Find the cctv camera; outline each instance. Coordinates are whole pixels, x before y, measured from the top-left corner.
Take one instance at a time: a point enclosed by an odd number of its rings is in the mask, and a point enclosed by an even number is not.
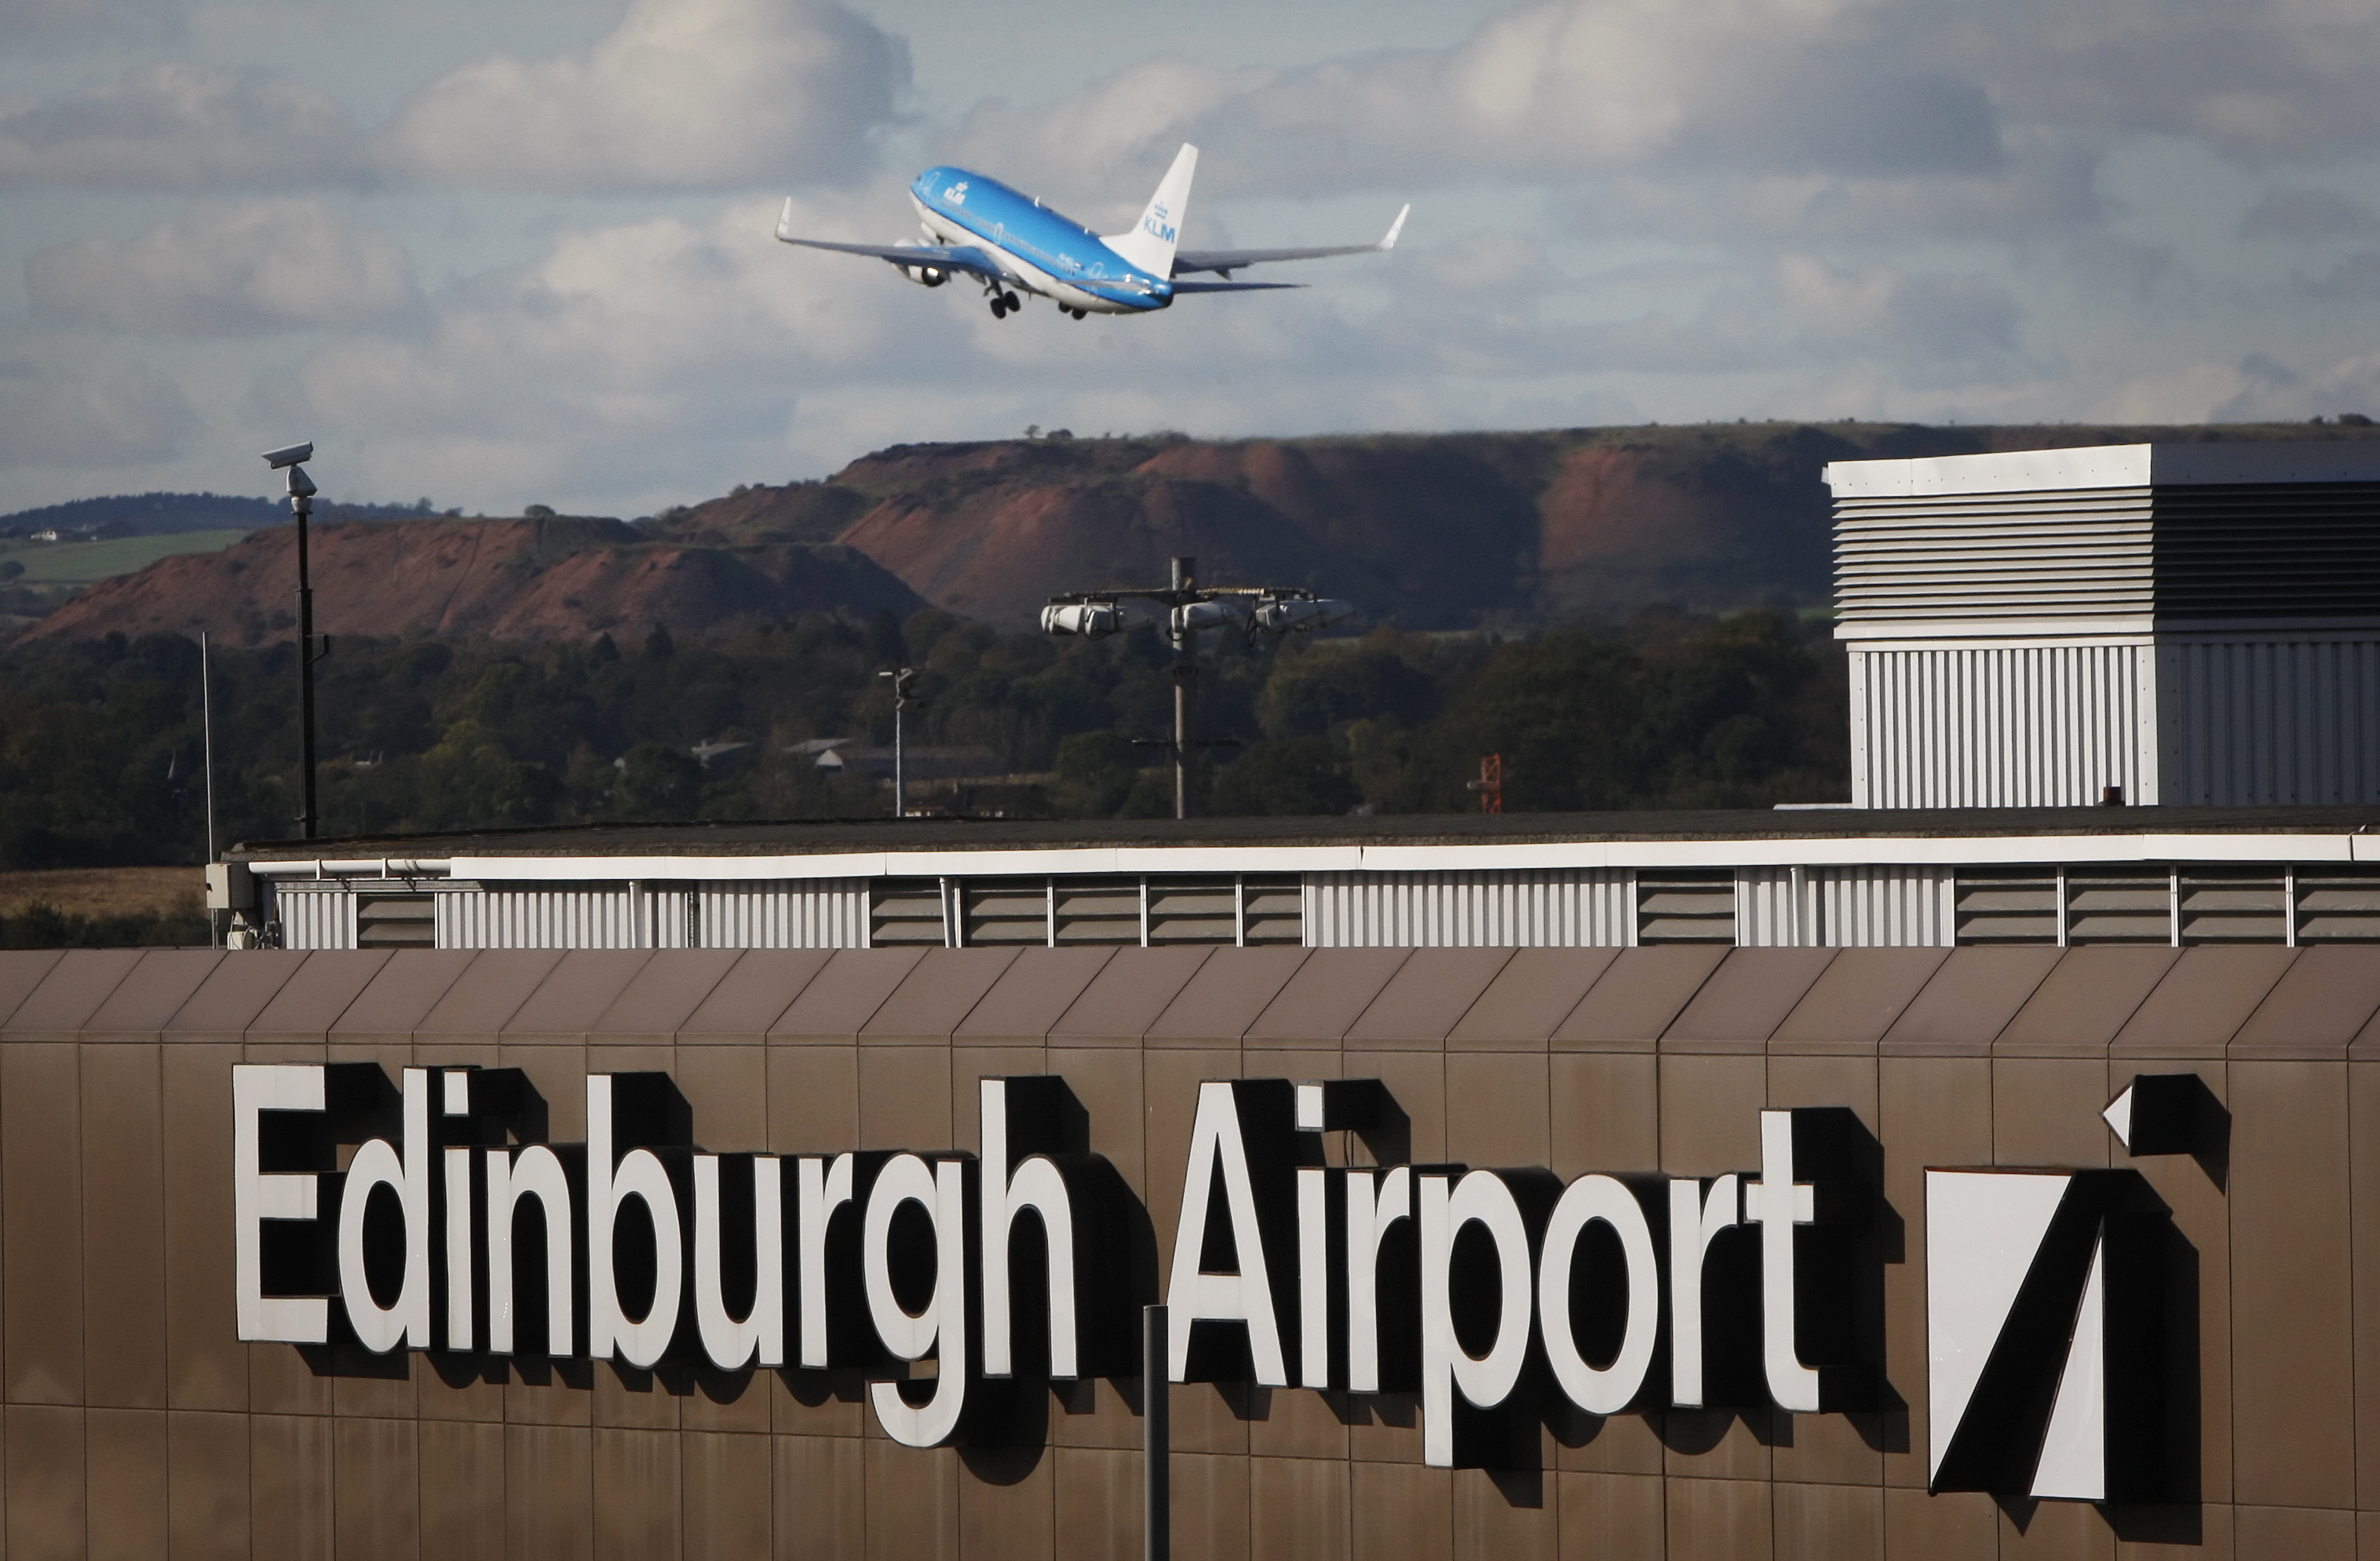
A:
[[[272,469],[277,470],[307,461],[312,457],[314,448],[310,442],[293,445],[264,453],[262,456],[269,464]]]

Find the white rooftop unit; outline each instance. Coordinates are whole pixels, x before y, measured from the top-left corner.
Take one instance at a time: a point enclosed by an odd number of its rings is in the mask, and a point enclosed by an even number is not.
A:
[[[1851,654],[1852,804],[1865,807],[2030,807],[2124,803],[2228,805],[2380,802],[2380,442],[2344,442],[2148,444],[1832,464],[1824,472],[1835,498],[1838,629]]]

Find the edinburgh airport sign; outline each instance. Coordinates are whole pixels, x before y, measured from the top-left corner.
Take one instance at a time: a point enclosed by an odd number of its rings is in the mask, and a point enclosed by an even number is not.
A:
[[[1138,1376],[1138,1307],[1159,1298],[1154,1229],[1138,1197],[1088,1143],[1087,1118],[1059,1077],[982,1078],[978,1156],[942,1149],[779,1156],[702,1152],[685,1100],[662,1072],[588,1076],[584,1144],[544,1143],[544,1104],[518,1070],[406,1068],[395,1084],[376,1064],[237,1065],[234,1077],[238,1336],[304,1346],[319,1370],[395,1352],[611,1362],[624,1370],[841,1372],[860,1382],[886,1434],[918,1448],[983,1438],[1000,1385]],[[1403,1113],[1378,1081],[1234,1080],[1199,1085],[1168,1281],[1172,1380],[1407,1397],[1417,1405],[1429,1465],[1527,1468],[1548,1421],[1679,1410],[1877,1413],[1900,1404],[1885,1371],[1885,1264],[1898,1260],[1899,1217],[1883,1204],[1881,1150],[1851,1110],[1761,1110],[1758,1166],[1701,1178],[1401,1163]],[[2175,1478],[2168,1408],[2193,1366],[2168,1322],[2174,1235],[2165,1209],[2135,1171],[1933,1168],[1926,1173],[1927,1434],[1932,1488],[2072,1499],[2159,1499]],[[2137,1141],[2190,1107],[2186,1087],[2150,1077],[2110,1107],[2110,1122]],[[1381,1164],[1326,1164],[1326,1135],[1345,1131]]]

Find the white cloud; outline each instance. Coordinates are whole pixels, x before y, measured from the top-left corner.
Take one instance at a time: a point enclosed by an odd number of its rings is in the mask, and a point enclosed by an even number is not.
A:
[[[180,31],[179,6],[169,0],[0,0],[0,38],[12,49],[51,49],[99,40],[122,41],[168,36]]]
[[[142,191],[183,192],[229,188],[287,188],[357,181],[366,174],[360,138],[342,107],[326,96],[293,85],[219,69],[163,63],[134,70],[113,84],[48,100],[0,108],[0,185],[51,184]]]
[[[633,0],[621,25],[584,56],[526,62],[501,56],[471,64],[429,85],[404,105],[382,144],[389,163],[423,179],[463,185],[560,191],[703,189],[791,184],[847,176],[868,164],[872,136],[894,120],[896,98],[908,83],[905,44],[832,0]]]
[[[39,251],[27,263],[27,287],[36,311],[63,321],[196,334],[247,334],[283,330],[359,331],[401,321],[420,305],[412,266],[403,248],[377,228],[334,215],[315,202],[282,199],[204,209],[159,224],[127,242],[87,239]]]
[[[0,361],[0,462],[9,466],[110,468],[168,457],[200,423],[195,412],[178,388],[161,377],[135,372],[97,380],[33,360]]]

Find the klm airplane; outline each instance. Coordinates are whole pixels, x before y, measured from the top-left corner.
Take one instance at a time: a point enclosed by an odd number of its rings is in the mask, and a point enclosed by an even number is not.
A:
[[[1178,295],[1281,289],[1300,284],[1232,281],[1232,272],[1254,264],[1392,249],[1411,206],[1402,208],[1382,239],[1371,245],[1237,250],[1179,250],[1176,243],[1197,158],[1196,147],[1184,144],[1134,230],[1103,236],[997,180],[963,169],[938,166],[917,176],[909,192],[926,237],[889,246],[858,245],[800,237],[789,230],[794,204],[787,200],[775,234],[784,243],[881,259],[896,265],[912,282],[933,288],[962,273],[980,282],[996,319],[1022,309],[1019,291],[1038,293],[1079,321],[1089,313],[1140,314],[1166,309]],[[1220,281],[1184,280],[1209,272]]]

